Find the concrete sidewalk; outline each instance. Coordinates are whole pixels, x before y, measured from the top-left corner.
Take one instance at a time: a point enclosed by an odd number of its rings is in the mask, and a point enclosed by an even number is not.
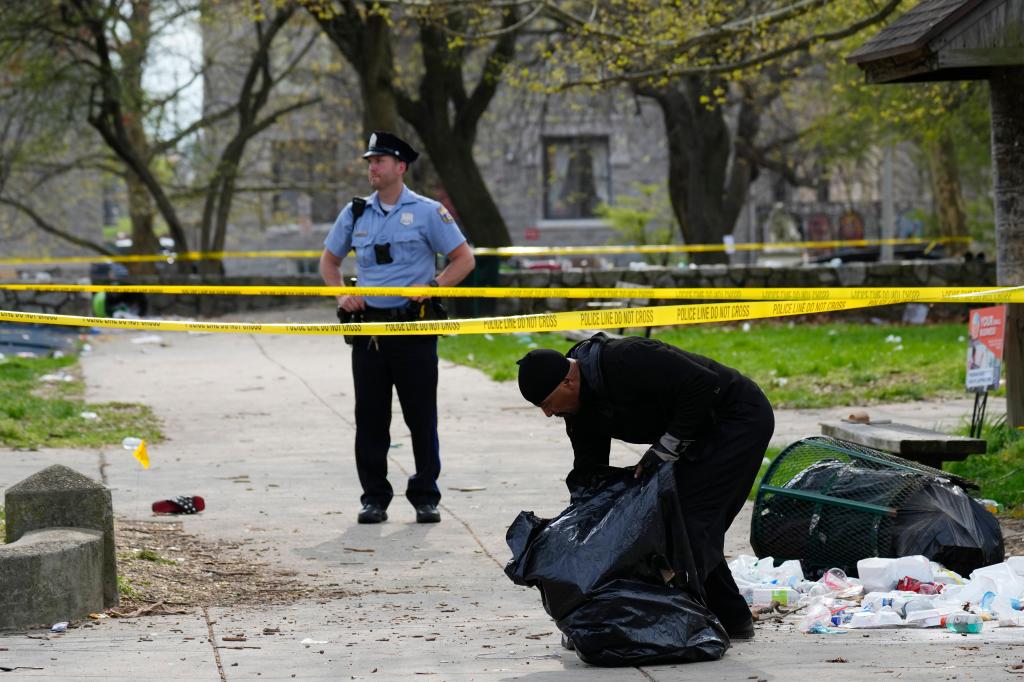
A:
[[[442,524],[418,525],[401,492],[412,463],[411,445],[396,402],[391,469],[397,496],[389,511],[391,521],[378,526],[356,525],[359,490],[352,459],[352,395],[348,348],[336,337],[205,335],[166,333],[161,344],[132,344],[141,333],[100,336],[83,360],[89,400],[146,402],[164,421],[168,441],[151,446],[152,469],[145,471],[120,447],[89,450],[2,451],[0,491],[47,465],[62,462],[110,486],[118,516],[151,520],[150,502],[177,494],[203,494],[208,506],[203,514],[180,518],[189,534],[232,541],[315,584],[339,586],[350,596],[281,607],[214,608],[185,615],[107,621],[47,639],[30,639],[20,632],[0,636],[0,665],[27,676],[69,679],[307,680],[312,679],[553,680],[802,679],[821,678],[986,679],[1013,678],[1008,666],[1020,663],[1024,630],[992,629],[969,640],[939,631],[873,631],[834,636],[803,636],[787,624],[759,626],[755,641],[736,644],[719,663],[611,670],[588,667],[560,648],[557,630],[542,609],[538,592],[514,586],[501,571],[510,554],[504,542],[505,530],[521,509],[554,516],[568,502],[563,480],[572,460],[561,420],[546,419],[523,402],[513,382],[495,384],[476,371],[442,362],[440,395],[442,460]],[[818,432],[816,410],[776,415],[785,442]],[[749,516],[738,519],[728,538],[728,553],[748,552]],[[641,447],[615,444],[612,464],[631,465],[643,451]],[[322,308],[278,315],[277,320],[322,321],[327,317]],[[923,403],[921,426],[935,426],[936,405]],[[241,632],[248,640],[240,643],[222,639]]]

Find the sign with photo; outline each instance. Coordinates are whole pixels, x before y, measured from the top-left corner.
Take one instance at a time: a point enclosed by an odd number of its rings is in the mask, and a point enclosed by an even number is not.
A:
[[[968,390],[978,392],[992,391],[999,388],[1004,341],[1006,313],[1005,305],[971,310],[969,321],[969,338],[967,354],[966,386]]]

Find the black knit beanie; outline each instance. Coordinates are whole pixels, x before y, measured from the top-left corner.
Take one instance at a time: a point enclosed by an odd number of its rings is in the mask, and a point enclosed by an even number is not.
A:
[[[517,363],[519,367],[518,382],[521,393],[526,400],[538,406],[544,401],[567,375],[570,368],[570,362],[565,356],[555,350],[547,349],[536,349],[529,352],[521,359]]]

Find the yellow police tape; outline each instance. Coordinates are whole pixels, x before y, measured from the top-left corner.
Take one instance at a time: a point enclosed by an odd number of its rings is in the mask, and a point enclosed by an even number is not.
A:
[[[0,322],[10,322],[159,331],[217,332],[223,333],[316,335],[344,334],[351,335],[438,335],[525,332],[553,332],[580,329],[602,329],[693,324],[744,320],[839,311],[889,304],[892,300],[850,300],[778,301],[701,304],[598,310],[468,319],[337,324],[233,323],[99,318],[10,311],[0,311]]]
[[[970,237],[941,237],[937,238],[922,238],[842,240],[764,243],[760,242],[723,244],[614,245],[543,247],[516,246],[506,247],[474,247],[474,255],[541,257],[547,256],[592,254],[596,255],[768,251],[808,250],[889,245],[916,245],[927,244],[926,253],[942,243],[970,243]],[[105,262],[131,263],[216,260],[258,258],[319,258],[322,252],[317,250],[271,250],[267,251],[240,251],[186,252],[170,254],[126,255],[102,255],[66,257],[36,257],[0,258],[0,265],[63,264]]]
[[[627,287],[618,288],[572,287],[350,287],[300,286],[143,285],[0,283],[0,290],[56,292],[89,292],[195,295],[294,296],[333,296],[342,295],[418,297],[429,296],[468,298],[629,299],[678,300],[795,300],[890,299],[900,302],[1024,303],[1024,287],[843,287],[821,288],[657,288]]]
[[[604,329],[679,325],[746,320],[841,311],[906,302],[910,299],[887,296],[876,298],[861,298],[714,303],[611,309],[468,319],[336,324],[231,323],[98,318],[9,311],[0,311],[0,322],[13,322],[162,331],[219,332],[223,333],[316,335],[322,334],[375,335],[445,335],[519,332],[553,332],[577,329]]]

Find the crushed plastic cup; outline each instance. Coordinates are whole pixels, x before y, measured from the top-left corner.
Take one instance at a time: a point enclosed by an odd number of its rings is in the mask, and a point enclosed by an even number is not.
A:
[[[810,633],[817,627],[823,626],[828,628],[832,623],[832,614],[831,610],[822,599],[815,599],[807,608],[798,626],[801,632]]]
[[[140,446],[142,442],[142,438],[132,437],[127,437],[122,440],[122,446],[125,450],[134,451]]]
[[[96,412],[88,411],[83,411],[79,414],[81,418],[87,420],[96,420],[100,417]]]
[[[50,631],[54,633],[59,633],[66,632],[69,625],[69,622],[58,622],[51,625]]]

